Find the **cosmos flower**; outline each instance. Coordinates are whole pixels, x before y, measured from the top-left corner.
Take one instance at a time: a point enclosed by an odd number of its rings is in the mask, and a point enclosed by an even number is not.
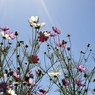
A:
[[[30,64],[34,63],[33,64],[38,63],[39,59],[37,55],[30,55],[28,58],[29,63],[32,63]]]
[[[35,81],[34,83],[32,78],[29,78],[29,83],[31,86],[35,86],[36,85]]]
[[[38,70],[35,70],[35,73],[39,76],[43,75],[42,74],[42,71],[40,69],[36,69]]]
[[[18,80],[21,81],[20,75],[17,74],[17,72],[13,72],[13,77]]]
[[[0,92],[3,92],[6,88],[7,90],[7,83],[3,82],[1,82],[0,85]]]
[[[12,91],[11,87],[8,91],[8,94],[13,95],[17,95],[13,89]]]
[[[57,77],[62,74],[58,73],[60,72],[52,72],[48,73],[49,75],[50,76]]]
[[[55,33],[60,34],[61,34],[61,32],[58,28],[53,26],[52,28]]]
[[[86,71],[86,67],[85,69],[84,67],[80,65],[76,65],[76,67],[79,71],[84,72]]]
[[[85,87],[84,86],[86,85],[84,84],[83,84],[79,81],[75,79],[74,78],[74,83],[75,83],[79,86]]]
[[[40,32],[38,38],[39,42],[43,42],[47,41],[50,35],[49,32]]]
[[[69,86],[69,82],[65,79],[63,77],[62,82],[64,86]]]
[[[49,90],[45,89],[41,89],[38,91],[38,95],[47,95],[47,94]]]
[[[4,26],[0,27],[0,28],[2,31],[6,31],[10,29],[9,28],[8,26]]]
[[[1,33],[0,31],[1,36],[6,39],[11,40],[9,39],[14,39],[16,37],[15,33],[11,32],[10,31],[5,33],[3,30]]]
[[[39,17],[37,16],[31,16],[28,21],[29,21],[30,24],[37,23],[39,22]]]
[[[50,36],[50,32],[46,31],[43,32],[44,36],[49,37]]]
[[[31,16],[28,21],[30,25],[30,26],[34,27],[38,29],[41,27],[45,26],[45,23],[44,22],[40,23],[38,23],[39,21],[39,17],[37,16]]]
[[[15,33],[9,31],[5,34],[10,35],[8,36],[12,39],[16,38],[16,37]]]
[[[1,33],[0,31],[0,35],[4,38],[9,40],[10,39],[11,39],[8,34],[4,33],[4,31],[2,31]]]
[[[50,31],[50,35],[51,37],[55,37],[57,35],[55,33],[51,32]]]
[[[61,42],[56,42],[56,45],[59,47],[65,48],[66,47],[66,43],[64,43],[60,41]]]

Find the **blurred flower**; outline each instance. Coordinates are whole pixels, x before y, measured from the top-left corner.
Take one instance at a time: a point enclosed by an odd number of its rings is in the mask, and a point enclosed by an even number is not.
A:
[[[28,73],[31,78],[34,78],[34,76],[31,70],[29,70]]]
[[[52,72],[47,74],[49,74],[49,76],[57,77],[62,74],[58,73],[60,72]]]
[[[52,28],[55,33],[60,34],[61,34],[61,32],[58,28],[53,26]]]
[[[10,29],[9,28],[8,26],[4,26],[0,27],[0,28],[2,31],[6,31]]]
[[[8,34],[4,33],[4,31],[2,31],[1,33],[0,31],[1,36],[6,39],[11,39]]]
[[[66,47],[66,43],[60,42],[56,42],[56,45],[59,47],[65,48]]]
[[[31,16],[28,21],[29,21],[30,25],[34,23],[38,23],[39,21],[39,17],[37,16]]]
[[[42,32],[44,33],[40,32],[38,38],[39,41],[42,42],[47,41],[50,35],[49,32]]]
[[[10,31],[5,33],[3,30],[1,33],[0,31],[1,36],[6,39],[14,39],[16,37],[15,33],[11,32]]]
[[[86,71],[86,68],[85,68],[80,65],[76,65],[76,67],[79,71],[84,72]]]
[[[57,35],[55,33],[51,32],[50,31],[50,35],[51,37],[55,37]]]
[[[82,84],[79,80],[78,82],[75,78],[74,81],[78,86],[80,86],[84,87],[85,85],[86,84]]]
[[[29,78],[29,83],[31,86],[35,86],[36,85],[35,81],[34,83],[32,78]]]
[[[45,35],[43,36],[49,37],[50,36],[50,32],[46,31],[42,33]]]
[[[45,89],[41,89],[38,91],[38,95],[47,95],[47,94],[49,90]]]
[[[69,86],[69,82],[65,79],[63,77],[62,82],[64,86]]]
[[[36,70],[35,71],[38,76],[40,76],[42,75],[42,71],[38,69]]]
[[[8,91],[8,94],[13,95],[17,95],[13,89],[12,91],[11,87]]]
[[[3,82],[1,82],[0,85],[0,92],[2,92],[7,89],[7,83]]]
[[[13,77],[17,79],[19,81],[21,81],[20,75],[17,74],[17,72],[13,72]]]
[[[15,33],[8,31],[10,32],[5,33],[8,35],[10,35],[8,36],[12,39],[16,38],[16,37]]]
[[[38,23],[39,21],[39,17],[37,16],[31,16],[28,21],[30,25],[31,26],[39,29],[41,27],[45,26],[45,25],[44,21],[43,23]]]
[[[29,63],[33,64],[31,63],[35,64],[33,63],[38,63],[39,59],[37,55],[30,55],[28,58]]]

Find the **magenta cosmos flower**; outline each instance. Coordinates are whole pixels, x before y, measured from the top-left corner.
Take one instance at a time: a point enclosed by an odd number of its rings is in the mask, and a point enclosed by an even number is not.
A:
[[[6,31],[10,29],[9,28],[8,26],[4,26],[0,27],[0,28],[2,31]]]
[[[61,32],[58,28],[53,26],[52,28],[55,33],[60,34],[61,34]]]
[[[28,58],[29,63],[33,64],[38,63],[39,59],[37,55],[30,55]]]
[[[79,81],[75,79],[74,82],[75,83],[79,86],[85,87],[84,86],[86,85],[84,84],[83,84]]]
[[[40,32],[38,38],[39,42],[43,42],[47,41],[50,35],[50,33],[46,31],[44,32]]]
[[[84,72],[86,71],[86,67],[85,69],[84,67],[80,65],[76,65],[76,67],[79,71]]]
[[[62,84],[65,86],[69,86],[69,82],[65,79],[63,77],[62,82]]]

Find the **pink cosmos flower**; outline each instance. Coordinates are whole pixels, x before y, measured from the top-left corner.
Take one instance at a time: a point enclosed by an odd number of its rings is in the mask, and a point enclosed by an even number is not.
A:
[[[84,72],[86,71],[86,68],[85,68],[80,65],[76,65],[76,67],[79,71]]]
[[[64,86],[69,86],[69,82],[65,79],[63,77],[62,82]]]
[[[64,44],[61,42],[56,42],[56,45],[59,47],[65,48],[66,46],[65,42]]]
[[[51,37],[55,37],[57,35],[55,33],[51,32],[50,31],[50,35]]]
[[[21,81],[20,75],[17,74],[17,72],[13,72],[13,77],[20,81]]]
[[[36,84],[37,83],[33,82],[32,78],[29,78],[29,83],[31,86],[35,86]]]
[[[52,28],[55,33],[60,34],[61,34],[61,32],[58,28],[53,26]]]
[[[79,86],[80,86],[84,87],[85,85],[86,84],[82,84],[79,80],[78,82],[75,78],[74,82]]]
[[[8,36],[12,39],[16,38],[16,37],[15,33],[9,31],[5,34],[10,35]]]
[[[6,31],[10,29],[9,28],[8,26],[4,26],[0,27],[0,28],[2,31]]]

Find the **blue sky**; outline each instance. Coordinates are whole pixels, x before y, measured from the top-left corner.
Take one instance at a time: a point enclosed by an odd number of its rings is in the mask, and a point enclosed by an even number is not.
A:
[[[0,0],[0,26],[4,26],[2,25],[8,26],[10,27],[12,31],[18,31],[20,35],[20,38],[26,41],[27,42],[29,36],[31,31],[31,29],[28,23],[29,16],[30,17],[34,15],[35,16],[39,16],[41,22],[45,21],[47,25],[42,29],[52,31],[51,27],[54,26],[58,27],[61,31],[62,32],[61,37],[61,39],[67,39],[66,36],[68,33],[72,35],[71,36],[73,48],[74,55],[77,56],[76,59],[79,55],[79,51],[82,49],[85,50],[86,46],[87,43],[91,43],[91,47],[95,52],[95,42],[94,38],[95,34],[95,0]],[[93,66],[93,61],[90,62],[91,66]]]

